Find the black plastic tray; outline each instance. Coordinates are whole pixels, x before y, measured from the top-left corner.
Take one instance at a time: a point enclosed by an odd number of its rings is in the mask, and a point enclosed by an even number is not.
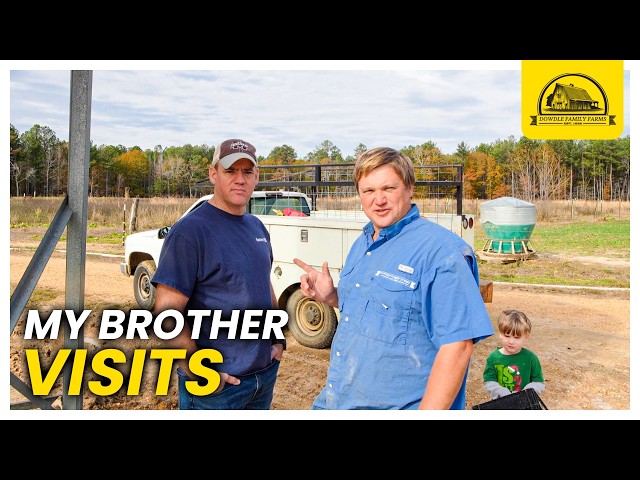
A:
[[[524,390],[507,395],[487,402],[472,406],[472,409],[477,410],[549,410],[534,389],[525,389]]]

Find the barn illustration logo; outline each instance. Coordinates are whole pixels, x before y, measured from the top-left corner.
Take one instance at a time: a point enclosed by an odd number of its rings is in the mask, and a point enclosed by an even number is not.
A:
[[[624,80],[623,61],[537,61],[522,61],[522,128],[525,136],[532,139],[612,139],[620,137],[623,130],[623,102]]]

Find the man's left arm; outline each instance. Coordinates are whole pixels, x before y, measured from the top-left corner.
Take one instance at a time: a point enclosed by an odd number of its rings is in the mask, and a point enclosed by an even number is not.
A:
[[[461,387],[465,377],[473,349],[473,341],[470,339],[462,341],[446,344],[441,346],[436,356],[419,409],[449,409],[453,403]]]

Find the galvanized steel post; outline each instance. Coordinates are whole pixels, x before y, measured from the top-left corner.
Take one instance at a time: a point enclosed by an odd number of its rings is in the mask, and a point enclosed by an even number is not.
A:
[[[65,293],[65,308],[72,310],[78,315],[84,310],[85,278],[88,198],[88,186],[90,142],[91,105],[92,83],[92,71],[71,71],[71,88],[69,138],[68,202],[72,212],[67,228],[66,278]],[[69,396],[68,392],[73,363],[67,362],[63,371],[63,393],[62,406],[64,410],[81,410],[83,401],[82,388],[78,396]],[[64,347],[75,350],[84,348],[84,333],[82,329],[76,340],[70,339],[69,329],[64,329]]]

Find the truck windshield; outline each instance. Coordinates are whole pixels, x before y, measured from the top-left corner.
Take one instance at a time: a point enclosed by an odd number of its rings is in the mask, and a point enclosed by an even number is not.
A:
[[[257,215],[284,215],[284,210],[288,208],[301,212],[308,216],[310,213],[310,208],[304,197],[264,197],[262,198],[252,198],[249,204],[250,212]]]

